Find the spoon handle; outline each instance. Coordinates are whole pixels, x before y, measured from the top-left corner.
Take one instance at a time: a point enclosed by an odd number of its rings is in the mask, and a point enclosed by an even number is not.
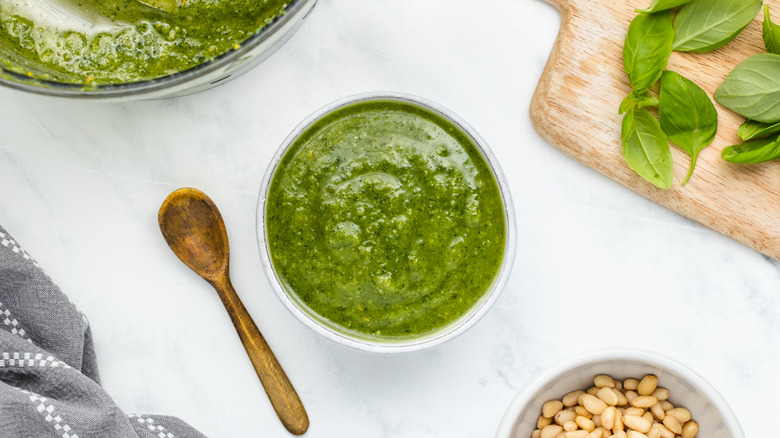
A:
[[[231,319],[273,407],[282,423],[291,434],[301,435],[307,431],[309,424],[309,420],[304,407],[296,391],[267,343],[241,301],[228,278],[221,281],[212,282],[220,297]]]

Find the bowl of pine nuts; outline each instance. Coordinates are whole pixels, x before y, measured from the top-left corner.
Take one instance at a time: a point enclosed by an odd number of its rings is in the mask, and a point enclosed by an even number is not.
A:
[[[496,438],[744,438],[744,434],[734,413],[718,392],[699,375],[675,361],[646,351],[621,349],[600,351],[575,358],[543,374],[527,385],[513,400],[503,418]]]

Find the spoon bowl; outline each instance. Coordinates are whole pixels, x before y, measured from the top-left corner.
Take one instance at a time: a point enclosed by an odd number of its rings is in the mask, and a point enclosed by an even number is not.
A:
[[[226,229],[220,213],[211,199],[201,191],[191,188],[184,188],[172,192],[163,203],[158,215],[159,226],[166,241],[172,250],[183,263],[207,281],[216,289],[230,317],[277,415],[289,432],[301,436],[308,429],[309,421],[306,411],[298,395],[281,366],[235,291],[229,279],[229,247]]]
[[[164,238],[173,251],[185,265],[207,280],[216,279],[220,273],[225,272],[229,264],[229,249],[227,235],[223,220],[215,204],[203,193],[195,189],[185,188],[173,192],[166,200],[159,212],[159,221]]]

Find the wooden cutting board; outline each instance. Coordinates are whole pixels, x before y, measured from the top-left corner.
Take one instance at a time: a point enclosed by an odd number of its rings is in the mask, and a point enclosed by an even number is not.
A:
[[[674,211],[774,258],[780,260],[780,161],[751,165],[740,165],[724,162],[720,156],[722,148],[740,142],[735,131],[745,119],[716,104],[719,114],[719,131],[713,144],[702,151],[692,178],[686,186],[680,186],[689,166],[688,154],[672,145],[674,164],[674,186],[668,190],[658,189],[631,171],[622,156],[620,129],[622,117],[618,113],[619,104],[631,89],[622,65],[622,48],[629,23],[636,14],[633,8],[649,6],[651,0],[547,0],[560,10],[562,17],[561,30],[532,101],[531,116],[535,128],[546,141],[572,157],[636,192]],[[750,55],[765,51],[761,34],[762,13],[737,38],[723,48],[703,54],[673,52],[667,68],[682,74],[697,83],[711,96],[732,69]],[[774,16],[780,18],[780,0],[773,0],[769,3]],[[652,92],[657,96],[657,86]]]

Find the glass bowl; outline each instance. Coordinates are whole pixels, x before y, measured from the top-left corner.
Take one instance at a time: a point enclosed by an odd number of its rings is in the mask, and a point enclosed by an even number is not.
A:
[[[238,47],[190,69],[177,73],[145,81],[93,86],[60,82],[30,77],[4,68],[0,64],[0,84],[14,89],[52,96],[89,99],[112,100],[154,99],[181,96],[205,90],[239,76],[267,58],[287,41],[302,24],[315,4],[317,0],[291,0],[284,13],[243,42]]]
[[[611,349],[589,353],[567,361],[535,378],[517,395],[508,408],[498,429],[496,438],[530,438],[537,425],[537,420],[542,411],[542,405],[549,400],[561,400],[564,395],[575,390],[586,390],[593,385],[595,375],[605,374],[617,379],[635,378],[640,379],[647,374],[655,374],[659,380],[658,386],[666,388],[670,391],[669,401],[676,406],[685,407],[691,412],[691,416],[699,425],[698,438],[744,438],[744,434],[735,415],[723,398],[714,388],[695,372],[673,360],[647,351],[627,349]]]
[[[507,182],[495,157],[483,139],[461,119],[450,111],[436,104],[418,97],[392,92],[379,92],[351,96],[329,104],[313,113],[295,128],[278,149],[266,172],[261,187],[257,207],[257,238],[263,268],[272,287],[286,308],[305,325],[319,334],[337,343],[354,349],[377,353],[397,353],[417,351],[438,345],[461,334],[476,323],[497,300],[508,279],[514,261],[516,229],[513,206]],[[271,181],[280,162],[288,149],[300,135],[322,117],[346,106],[368,101],[385,101],[391,100],[411,104],[439,115],[459,129],[471,139],[492,172],[503,202],[505,225],[505,246],[500,268],[489,289],[469,310],[448,325],[422,335],[393,340],[362,337],[338,330],[323,322],[302,305],[283,285],[271,262],[266,225],[266,203]]]

